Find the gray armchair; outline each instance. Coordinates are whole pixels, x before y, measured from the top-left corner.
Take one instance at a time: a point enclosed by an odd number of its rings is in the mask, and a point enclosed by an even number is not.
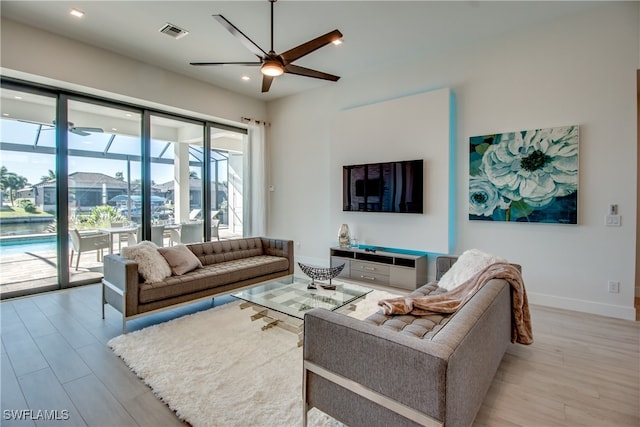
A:
[[[107,233],[97,232],[85,233],[81,234],[77,229],[70,230],[70,235],[72,243],[72,247],[70,255],[70,267],[73,263],[74,252],[77,252],[77,254],[75,270],[78,270],[80,256],[82,252],[96,251],[97,262],[101,260],[103,255],[103,249],[107,248],[108,249],[110,245],[109,234]]]

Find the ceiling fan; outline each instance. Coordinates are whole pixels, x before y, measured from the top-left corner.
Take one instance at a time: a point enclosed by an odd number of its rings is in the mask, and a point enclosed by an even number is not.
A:
[[[330,43],[339,44],[343,34],[337,29],[300,45],[280,54],[276,54],[273,48],[274,21],[273,17],[274,3],[278,0],[268,0],[271,4],[271,50],[266,52],[250,39],[222,15],[214,15],[212,16],[254,54],[258,57],[260,61],[248,62],[191,62],[190,65],[203,66],[236,65],[259,66],[263,75],[262,86],[262,92],[268,92],[274,78],[285,73],[333,81],[337,81],[340,77],[319,71],[291,64],[296,60]]]
[[[105,131],[101,128],[91,127],[76,127],[73,122],[68,122],[68,132],[76,134],[82,136],[87,136],[91,134],[92,133],[101,133]],[[57,121],[53,120],[53,124],[55,125]]]

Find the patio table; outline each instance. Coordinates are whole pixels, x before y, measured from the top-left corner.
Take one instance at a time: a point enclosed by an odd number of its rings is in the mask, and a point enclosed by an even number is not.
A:
[[[123,227],[118,227],[102,228],[98,230],[109,234],[109,254],[113,254],[113,236],[117,234],[120,235],[121,233],[128,234],[137,235],[138,226],[121,226]]]

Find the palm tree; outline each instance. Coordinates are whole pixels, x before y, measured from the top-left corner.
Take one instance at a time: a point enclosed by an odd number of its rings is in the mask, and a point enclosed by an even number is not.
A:
[[[44,175],[40,178],[42,182],[53,181],[57,180],[56,179],[56,174],[53,170],[49,169],[48,171],[48,175]]]
[[[0,187],[4,190],[8,190],[9,195],[10,197],[11,205],[14,206],[14,200],[17,190],[24,188],[27,184],[28,180],[23,176],[18,175],[12,172],[8,172],[4,166],[0,170]]]
[[[0,190],[4,191],[5,190],[6,176],[8,172],[7,168],[5,166],[1,166],[0,169]],[[1,195],[2,199],[0,199],[0,208],[3,207],[4,198],[5,197]]]

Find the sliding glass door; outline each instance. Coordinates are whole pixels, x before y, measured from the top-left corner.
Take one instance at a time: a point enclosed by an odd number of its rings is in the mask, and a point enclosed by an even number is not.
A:
[[[244,211],[244,200],[245,196],[244,185],[244,148],[245,144],[244,139],[246,135],[231,129],[211,127],[210,132],[210,186],[211,190],[210,205],[213,220],[212,227],[212,236],[215,240],[220,234],[224,237],[243,237]]]
[[[142,186],[141,163],[141,113],[136,111],[121,109],[84,101],[68,100],[67,157],[68,215],[70,266],[69,283],[99,280],[102,276],[102,258],[105,254],[117,252],[124,246],[137,240],[137,227],[141,224]]]
[[[204,127],[202,123],[181,120],[159,115],[151,115],[151,139],[150,143],[152,224],[152,239],[159,246],[181,243],[202,242],[204,237],[203,179],[204,173]],[[162,234],[163,238],[158,237]]]
[[[0,139],[0,298],[19,296],[39,291],[98,282],[102,276],[103,256],[143,240],[151,240],[161,246],[243,236],[246,203],[245,176],[247,169],[244,153],[247,142],[245,129],[177,115],[49,87],[32,85],[2,77]]]
[[[1,88],[0,149],[0,272],[0,296],[33,290],[46,290],[58,287],[58,259],[56,249],[56,195],[55,190],[56,168],[56,142],[54,122],[56,115],[56,97],[28,92]]]

